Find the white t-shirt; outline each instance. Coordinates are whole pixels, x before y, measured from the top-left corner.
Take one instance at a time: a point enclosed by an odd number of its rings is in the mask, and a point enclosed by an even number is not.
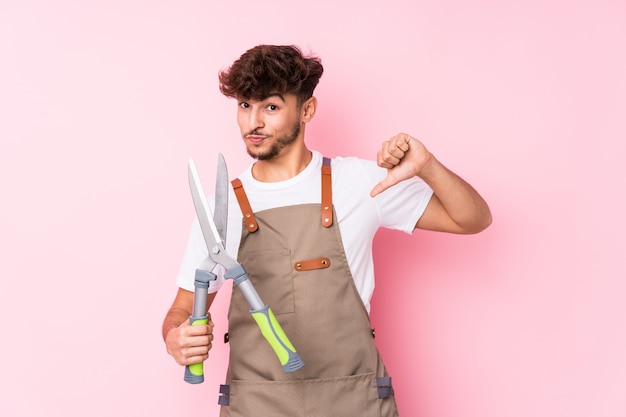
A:
[[[375,234],[380,227],[412,233],[417,222],[423,213],[432,195],[432,190],[422,181],[416,178],[402,182],[386,190],[374,198],[369,195],[371,189],[387,175],[387,170],[379,167],[375,162],[352,157],[342,158],[332,158],[332,196],[336,214],[336,223],[339,228],[349,266],[358,291],[367,310],[374,290],[374,268],[372,254],[372,243]],[[252,164],[239,176],[254,212],[285,206],[321,202],[321,177],[322,155],[314,150],[312,159],[309,165],[298,175],[285,181],[268,183],[258,181],[251,175]],[[181,267],[177,279],[177,286],[193,292],[195,269],[204,261],[208,254],[199,224],[196,218],[193,224]],[[227,252],[233,257],[237,256],[242,230],[242,215],[233,190],[229,187],[229,210],[226,241]],[[210,283],[209,292],[216,292],[223,284],[222,270],[217,268],[218,280]],[[213,207],[214,197],[209,197],[209,204]]]

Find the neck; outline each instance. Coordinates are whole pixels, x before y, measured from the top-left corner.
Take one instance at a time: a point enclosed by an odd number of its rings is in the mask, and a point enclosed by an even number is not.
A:
[[[312,160],[312,152],[303,145],[300,147],[291,147],[272,159],[268,160],[257,161],[252,168],[252,174],[255,179],[262,182],[275,182],[284,181],[294,177],[304,170]]]

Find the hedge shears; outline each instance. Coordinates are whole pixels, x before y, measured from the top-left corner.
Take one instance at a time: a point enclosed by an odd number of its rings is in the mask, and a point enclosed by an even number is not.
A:
[[[228,254],[225,249],[225,243],[228,213],[228,190],[229,186],[227,168],[222,154],[219,154],[216,180],[215,201],[215,216],[208,205],[193,159],[189,159],[188,168],[189,184],[198,219],[208,251],[208,256],[196,271],[194,283],[195,287],[193,313],[190,319],[190,325],[200,325],[208,323],[207,305],[207,294],[210,281],[215,280],[217,276],[212,272],[219,263],[225,270],[224,279],[233,279],[233,288],[238,288],[250,306],[250,313],[259,326],[261,332],[276,354],[285,372],[293,372],[305,365],[286,335],[269,306],[263,302],[249,278],[243,266]],[[203,362],[186,366],[184,381],[194,384],[204,382]]]

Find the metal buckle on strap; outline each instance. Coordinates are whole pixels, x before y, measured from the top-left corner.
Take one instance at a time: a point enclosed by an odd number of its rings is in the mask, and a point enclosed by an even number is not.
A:
[[[393,395],[392,381],[392,377],[377,377],[376,379],[378,391],[378,398],[387,398]]]
[[[230,386],[228,385],[220,385],[220,387],[219,391],[220,395],[218,399],[218,405],[225,406],[229,406],[230,398]]]

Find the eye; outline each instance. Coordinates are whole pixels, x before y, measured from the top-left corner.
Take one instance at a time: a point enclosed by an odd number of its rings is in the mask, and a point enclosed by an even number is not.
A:
[[[274,105],[275,104],[271,104],[267,106],[267,109],[271,111],[273,111],[278,110],[278,106]]]
[[[249,103],[245,102],[241,102],[240,104],[239,102],[239,106],[244,109],[246,109],[250,107]]]

